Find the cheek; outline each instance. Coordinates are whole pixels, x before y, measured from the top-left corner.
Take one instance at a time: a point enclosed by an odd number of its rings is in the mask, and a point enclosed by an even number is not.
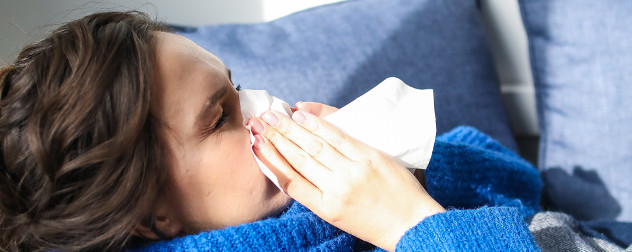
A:
[[[223,132],[221,136],[209,139],[195,147],[191,146],[182,149],[180,154],[171,155],[169,183],[175,198],[181,199],[185,205],[195,205],[203,204],[207,206],[213,205],[213,201],[238,194],[244,195],[248,190],[261,184],[263,174],[259,171],[251,151],[249,133],[243,126],[243,130],[235,128],[229,131]]]
[[[266,178],[260,171],[253,156],[251,148],[249,132],[243,126],[232,130],[222,135],[221,139],[208,148],[211,154],[207,155],[204,160],[205,170],[212,171],[214,179],[217,183],[218,187],[214,186],[215,191],[232,194],[247,193],[260,187]]]
[[[231,157],[234,158],[233,163],[238,164],[236,168],[243,170],[243,173],[247,174],[247,177],[253,179],[257,182],[261,183],[261,181],[267,179],[264,174],[260,171],[252,152],[250,139],[250,135],[248,129],[242,128],[244,130],[239,130],[237,134],[238,141],[235,141],[235,147],[234,145],[235,155]]]
[[[192,230],[202,227],[222,227],[228,225],[235,225],[260,219],[276,211],[289,201],[265,176],[259,169],[251,151],[249,132],[242,126],[222,133],[221,138],[211,139],[200,148],[198,159],[188,156],[188,172],[180,172],[177,200],[181,208],[181,217],[188,223],[196,223]]]

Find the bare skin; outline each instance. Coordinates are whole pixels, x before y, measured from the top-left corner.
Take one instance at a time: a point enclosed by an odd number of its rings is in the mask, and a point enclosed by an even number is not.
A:
[[[160,199],[154,212],[156,229],[169,237],[232,226],[255,221],[276,214],[290,203],[291,199],[281,192],[260,171],[251,153],[249,133],[242,125],[238,95],[230,79],[230,73],[218,58],[184,37],[168,33],[157,32],[156,61],[157,73],[152,91],[153,99],[151,111],[163,125],[161,135],[168,153],[168,178],[166,192]],[[275,173],[286,192],[326,221],[349,233],[384,249],[393,250],[401,237],[406,231],[428,216],[445,210],[429,196],[412,174],[406,169],[380,152],[345,135],[319,118],[335,111],[335,108],[321,104],[305,102],[297,104],[293,118],[267,111],[262,118],[252,118],[250,123],[256,136],[255,152]],[[157,240],[158,235],[147,226],[139,225],[133,233]]]
[[[258,157],[265,161],[278,178],[280,184],[289,195],[307,207],[324,220],[345,231],[386,250],[394,251],[397,243],[406,231],[428,216],[445,211],[423,188],[414,176],[404,167],[382,153],[344,134],[334,127],[318,117],[300,109],[290,118],[273,110],[263,114],[262,119],[254,118],[249,121],[256,139],[254,146]]]
[[[224,64],[215,56],[184,37],[169,33],[157,32],[156,61],[157,72],[156,81],[152,88],[153,100],[151,111],[163,124],[162,135],[168,154],[168,177],[166,193],[161,199],[155,212],[155,223],[158,230],[169,237],[232,226],[255,221],[275,214],[288,205],[291,199],[277,189],[260,171],[251,153],[251,147],[248,129],[243,128],[238,96]],[[140,226],[136,232],[150,238],[158,238],[149,228]]]

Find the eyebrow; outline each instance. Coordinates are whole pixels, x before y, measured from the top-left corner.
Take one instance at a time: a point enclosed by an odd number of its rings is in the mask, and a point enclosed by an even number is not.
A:
[[[218,90],[209,97],[208,96],[207,101],[204,106],[197,115],[195,124],[198,125],[202,124],[201,120],[207,116],[209,112],[213,107],[214,104],[218,103],[221,98],[230,90],[230,86],[224,86]]]

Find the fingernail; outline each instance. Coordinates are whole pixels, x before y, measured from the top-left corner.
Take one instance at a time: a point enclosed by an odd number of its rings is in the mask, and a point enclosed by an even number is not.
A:
[[[295,107],[298,109],[296,110],[301,109],[299,108],[303,106],[303,101],[300,101],[296,102]]]
[[[254,119],[250,121],[251,129],[254,135],[255,134],[263,134],[265,129],[263,125],[258,120]]]
[[[294,113],[293,112],[292,118],[293,120],[302,125],[305,122],[306,118],[305,116],[302,112],[298,111]]]
[[[265,144],[265,140],[260,134],[256,134],[255,136],[254,134],[255,140],[253,147],[257,149],[261,149],[261,147]]]
[[[262,116],[262,119],[268,123],[270,125],[274,127],[277,127],[279,124],[279,119],[274,113],[267,111],[269,112],[265,112]]]

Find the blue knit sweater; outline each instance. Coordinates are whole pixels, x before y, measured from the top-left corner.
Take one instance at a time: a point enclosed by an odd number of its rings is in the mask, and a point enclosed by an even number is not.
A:
[[[538,248],[523,219],[539,211],[538,204],[542,184],[537,171],[534,167],[489,137],[470,127],[459,127],[438,137],[435,144],[431,161],[426,171],[427,191],[449,211],[428,217],[406,232],[397,245],[397,251],[537,251]],[[328,224],[299,203],[294,202],[283,214],[253,223],[181,237],[169,241],[157,242],[144,247],[141,251],[301,251],[307,250],[326,251],[370,251],[381,250]]]

